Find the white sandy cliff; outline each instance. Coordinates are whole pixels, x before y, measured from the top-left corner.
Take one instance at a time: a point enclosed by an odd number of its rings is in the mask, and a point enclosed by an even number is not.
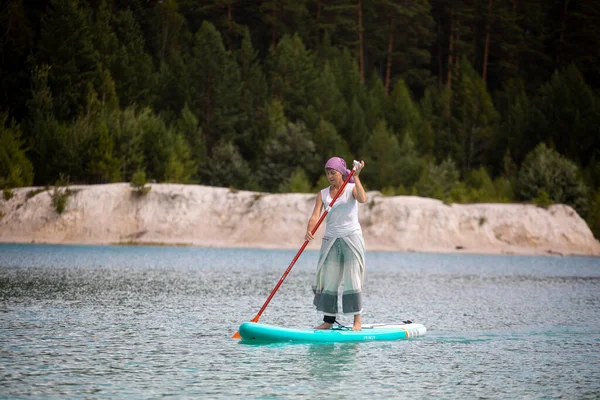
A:
[[[73,194],[64,213],[60,215],[52,208],[50,192],[44,191],[28,199],[27,194],[36,188],[13,189],[14,197],[9,200],[0,200],[0,242],[86,244],[141,243],[182,244],[210,247],[243,247],[297,249],[302,245],[307,222],[314,205],[314,194],[273,194],[242,191],[196,185],[154,184],[147,196],[135,197],[128,183],[86,186],[72,186]],[[554,205],[546,209],[534,205],[498,204],[447,205],[438,200],[406,196],[386,197],[376,192],[368,192],[368,203],[359,206],[359,215],[368,251],[458,252],[504,254],[561,254],[600,255],[600,246],[583,219],[568,205]],[[309,249],[319,249],[320,239],[309,244]],[[318,239],[325,229],[323,225],[317,235]]]

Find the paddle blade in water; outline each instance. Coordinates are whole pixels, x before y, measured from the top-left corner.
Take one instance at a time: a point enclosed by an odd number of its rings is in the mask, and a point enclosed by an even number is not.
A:
[[[241,338],[241,334],[240,336],[239,332],[235,331],[237,332],[231,337],[235,339],[239,339]]]

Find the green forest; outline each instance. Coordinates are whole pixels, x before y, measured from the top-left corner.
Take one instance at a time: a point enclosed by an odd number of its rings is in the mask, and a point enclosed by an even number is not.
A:
[[[600,234],[600,33],[600,1],[564,0],[456,0],[87,0],[0,0],[0,187],[7,199],[14,187],[128,182],[135,176],[149,182],[189,183],[268,192],[313,192],[328,185],[323,175],[323,163],[333,155],[367,162],[361,176],[367,190],[379,190],[385,195],[417,195],[453,202],[524,202],[544,207],[554,203],[570,204],[587,222],[598,238]]]

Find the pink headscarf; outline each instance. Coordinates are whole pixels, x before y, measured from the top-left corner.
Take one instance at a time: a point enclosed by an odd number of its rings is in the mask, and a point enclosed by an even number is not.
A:
[[[328,168],[333,169],[339,172],[343,175],[344,179],[349,175],[351,171],[350,170],[346,168],[346,163],[342,158],[338,157],[332,157],[326,162],[325,166],[326,170]],[[350,183],[355,183],[354,178],[351,178],[349,182]]]

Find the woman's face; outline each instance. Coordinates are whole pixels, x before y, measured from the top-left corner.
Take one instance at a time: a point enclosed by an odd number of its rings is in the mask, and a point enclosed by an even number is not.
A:
[[[342,181],[342,174],[338,171],[330,168],[326,168],[325,170],[326,176],[330,184],[340,184]]]

